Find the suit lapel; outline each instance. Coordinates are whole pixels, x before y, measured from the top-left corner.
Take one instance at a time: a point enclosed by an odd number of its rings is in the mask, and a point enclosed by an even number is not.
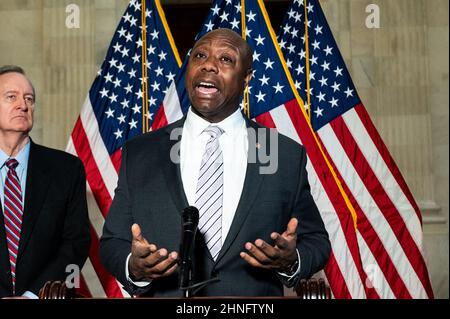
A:
[[[246,176],[244,181],[243,190],[229,231],[216,261],[216,265],[220,261],[231,247],[248,215],[252,205],[256,198],[263,180],[265,176],[259,172],[261,164],[259,159],[256,155],[256,162],[252,163],[248,162],[247,167]],[[258,139],[258,134],[256,134],[256,144],[249,139],[248,151],[250,157],[250,152],[255,151],[259,144]],[[247,123],[247,128],[256,130],[259,128],[253,122],[245,118]],[[240,249],[244,249],[241,246]]]
[[[189,206],[183,187],[181,176],[180,163],[174,163],[171,158],[170,154],[173,148],[181,139],[181,134],[185,120],[185,117],[180,120],[164,128],[167,138],[161,141],[161,153],[163,157],[162,166],[168,189],[180,215],[185,207]],[[176,139],[171,139],[170,136],[173,130],[179,130],[180,134],[175,136]],[[179,144],[178,145],[178,151],[179,149]]]
[[[25,249],[28,243],[35,224],[40,215],[42,206],[46,197],[50,180],[50,176],[46,173],[47,169],[44,158],[42,157],[38,146],[31,141],[28,165],[26,186],[25,195],[24,210],[21,233],[21,237],[19,245],[18,256],[18,260],[19,260]]]

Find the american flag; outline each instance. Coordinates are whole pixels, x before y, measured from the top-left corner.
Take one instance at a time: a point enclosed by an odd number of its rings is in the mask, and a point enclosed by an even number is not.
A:
[[[92,241],[89,258],[83,270],[83,277],[90,280],[82,280],[80,292],[86,296],[103,297],[118,297],[127,296],[119,282],[104,269],[99,260],[98,253],[98,245],[105,217],[111,204],[117,182],[121,156],[121,149],[125,141],[146,131],[152,124],[165,96],[177,73],[181,63],[161,6],[158,0],[131,0],[116,30],[104,61],[93,83],[70,138],[67,148],[69,152],[78,156],[83,162],[86,169],[88,193],[95,198],[95,203],[89,205]]]
[[[289,8],[279,31],[278,39],[299,94],[304,101],[308,101],[311,106],[309,110],[310,121],[356,213],[356,229],[352,232],[353,226],[339,218],[340,212],[327,204],[326,197],[321,186],[312,181],[313,191],[331,237],[333,252],[325,272],[335,297],[340,298],[434,298],[423,254],[421,213],[399,170],[377,131],[359,97],[332,34],[318,0],[294,0]]]

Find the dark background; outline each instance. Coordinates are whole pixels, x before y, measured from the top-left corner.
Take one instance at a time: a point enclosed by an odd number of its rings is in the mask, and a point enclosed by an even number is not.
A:
[[[164,10],[168,24],[171,28],[172,35],[179,51],[180,57],[183,60],[189,49],[193,46],[195,37],[201,28],[204,21],[208,15],[210,10],[211,4],[173,4],[171,5],[163,5]],[[290,1],[279,1],[277,2],[268,2],[264,4],[271,21],[272,27],[277,35],[280,25],[289,5]]]

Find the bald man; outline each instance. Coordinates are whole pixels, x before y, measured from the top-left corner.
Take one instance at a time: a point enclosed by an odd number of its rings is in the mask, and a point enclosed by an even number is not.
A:
[[[195,296],[283,296],[283,285],[295,286],[300,278],[307,278],[322,268],[328,259],[330,248],[328,235],[311,195],[307,179],[305,150],[295,142],[281,135],[276,135],[276,148],[270,151],[276,155],[277,170],[270,174],[261,174],[262,163],[259,158],[253,160],[249,153],[264,145],[269,145],[269,130],[245,118],[240,110],[239,105],[244,89],[252,77],[252,53],[247,43],[236,33],[228,29],[218,29],[208,33],[196,42],[190,56],[185,79],[185,85],[192,106],[184,118],[160,130],[143,135],[126,143],[123,149],[118,185],[110,211],[106,219],[100,244],[100,257],[105,266],[125,287],[132,295],[167,297],[184,295],[179,286],[179,251],[181,236],[181,213],[186,206],[196,206],[200,215],[193,259],[193,283],[213,280],[195,292]],[[253,136],[267,136],[256,141]]]

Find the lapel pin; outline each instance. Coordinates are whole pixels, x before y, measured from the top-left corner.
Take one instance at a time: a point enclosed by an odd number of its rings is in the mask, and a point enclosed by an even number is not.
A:
[[[256,143],[256,148],[259,149],[261,148],[261,144],[260,143]]]

